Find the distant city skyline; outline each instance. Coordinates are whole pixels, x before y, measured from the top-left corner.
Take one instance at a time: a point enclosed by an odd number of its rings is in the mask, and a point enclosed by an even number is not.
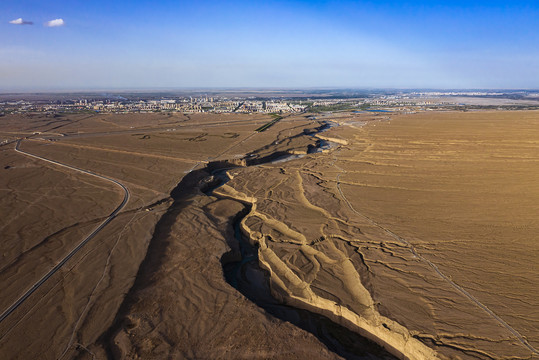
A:
[[[96,1],[80,3],[67,1],[5,0],[0,17],[0,92],[112,89],[221,88],[421,88],[446,89],[539,89],[539,23],[539,4],[535,1],[452,1],[450,5],[443,1],[269,1],[262,4],[245,1],[226,2],[222,1],[195,2],[175,1]]]

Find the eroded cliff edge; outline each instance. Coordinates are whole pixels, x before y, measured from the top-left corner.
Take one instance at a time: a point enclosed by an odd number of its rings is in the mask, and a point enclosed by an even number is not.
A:
[[[103,336],[95,351],[107,352],[110,358],[150,358],[165,357],[188,358],[228,358],[232,357],[269,358],[325,358],[344,357],[390,358],[389,354],[369,344],[362,354],[345,349],[335,352],[335,348],[287,321],[270,315],[227,283],[223,271],[223,265],[242,260],[241,247],[233,225],[239,224],[240,236],[256,248],[256,265],[263,269],[256,279],[268,282],[272,297],[279,303],[325,317],[338,326],[372,340],[399,358],[436,359],[436,353],[412,336],[405,327],[379,314],[368,288],[370,273],[355,242],[372,240],[365,237],[358,225],[338,213],[342,204],[307,172],[298,171],[302,161],[290,167],[263,164],[290,154],[296,155],[303,153],[297,149],[272,151],[267,147],[255,156],[249,155],[241,165],[254,165],[232,169],[215,176],[217,168],[235,166],[224,162],[187,175],[173,195],[175,202],[157,226],[148,254],[111,330]],[[320,138],[311,137],[313,143],[304,154],[319,146]]]

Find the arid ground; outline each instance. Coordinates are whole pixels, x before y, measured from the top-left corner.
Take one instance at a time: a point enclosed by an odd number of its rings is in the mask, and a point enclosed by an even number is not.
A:
[[[185,358],[210,359],[247,358],[302,359],[306,358],[515,359],[539,358],[539,243],[536,236],[539,231],[539,112],[497,112],[429,112],[405,115],[393,114],[351,113],[287,115],[262,133],[255,130],[275,117],[255,114],[121,114],[7,115],[0,118],[0,139],[9,141],[0,147],[0,313],[0,359]],[[104,222],[106,226],[81,245],[82,241]]]

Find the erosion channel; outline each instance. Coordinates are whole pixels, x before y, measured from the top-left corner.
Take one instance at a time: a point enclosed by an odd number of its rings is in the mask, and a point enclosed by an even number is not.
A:
[[[113,358],[183,357],[190,358],[308,358],[387,359],[395,358],[434,359],[437,354],[411,335],[403,326],[379,314],[368,288],[369,270],[349,238],[361,233],[360,229],[341,220],[307,199],[303,191],[306,181],[299,171],[283,166],[283,162],[302,161],[301,155],[316,158],[318,152],[336,151],[331,138],[317,136],[329,127],[326,122],[318,127],[273,143],[240,159],[210,162],[204,169],[193,171],[186,175],[172,193],[173,203],[157,225],[146,257],[112,327],[93,348],[94,352],[105,351]],[[300,137],[307,145],[303,153],[282,148],[284,143],[295,145]],[[309,228],[329,232],[333,235],[314,236]],[[290,212],[285,220],[278,217],[281,210]],[[266,183],[258,189],[261,183],[254,174],[266,178]],[[288,186],[295,191],[287,192],[282,189]],[[296,226],[293,219],[303,219]]]

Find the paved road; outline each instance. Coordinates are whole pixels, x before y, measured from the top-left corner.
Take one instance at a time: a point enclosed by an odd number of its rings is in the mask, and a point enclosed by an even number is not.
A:
[[[95,173],[87,170],[82,169],[36,155],[32,154],[20,149],[20,144],[23,139],[19,139],[16,144],[15,151],[28,156],[50,163],[54,165],[63,167],[89,175],[111,182],[120,187],[124,192],[124,198],[122,202],[112,213],[72,250],[56,265],[24,293],[7,309],[0,315],[0,323],[4,320],[14,311],[43,284],[55,273],[87,243],[101,231],[109,222],[113,220],[116,216],[124,207],[127,203],[130,195],[129,191],[123,184],[118,181]],[[201,124],[195,126],[204,127],[221,126],[224,124],[232,124],[253,122],[253,120],[230,122],[226,121],[222,122],[216,122]],[[253,136],[258,133],[254,132],[253,133],[221,152],[218,157],[229,151]],[[140,132],[144,129],[132,129],[121,132]],[[194,170],[201,162],[197,162],[190,171]],[[153,129],[153,131],[164,131],[161,129]],[[283,117],[288,118],[291,115]],[[89,135],[96,135],[94,134],[86,134]]]
[[[19,139],[15,148],[15,151],[25,155],[59,166],[63,167],[92,176],[108,181],[120,187],[124,193],[124,197],[122,201],[112,213],[89,234],[80,242],[58,263],[27,290],[7,309],[0,315],[0,323],[4,320],[24,302],[29,297],[44,283],[53,275],[87,243],[99,233],[107,224],[111,222],[126,205],[130,197],[129,190],[123,184],[116,180],[85,170],[29,153],[20,149],[21,138]]]

